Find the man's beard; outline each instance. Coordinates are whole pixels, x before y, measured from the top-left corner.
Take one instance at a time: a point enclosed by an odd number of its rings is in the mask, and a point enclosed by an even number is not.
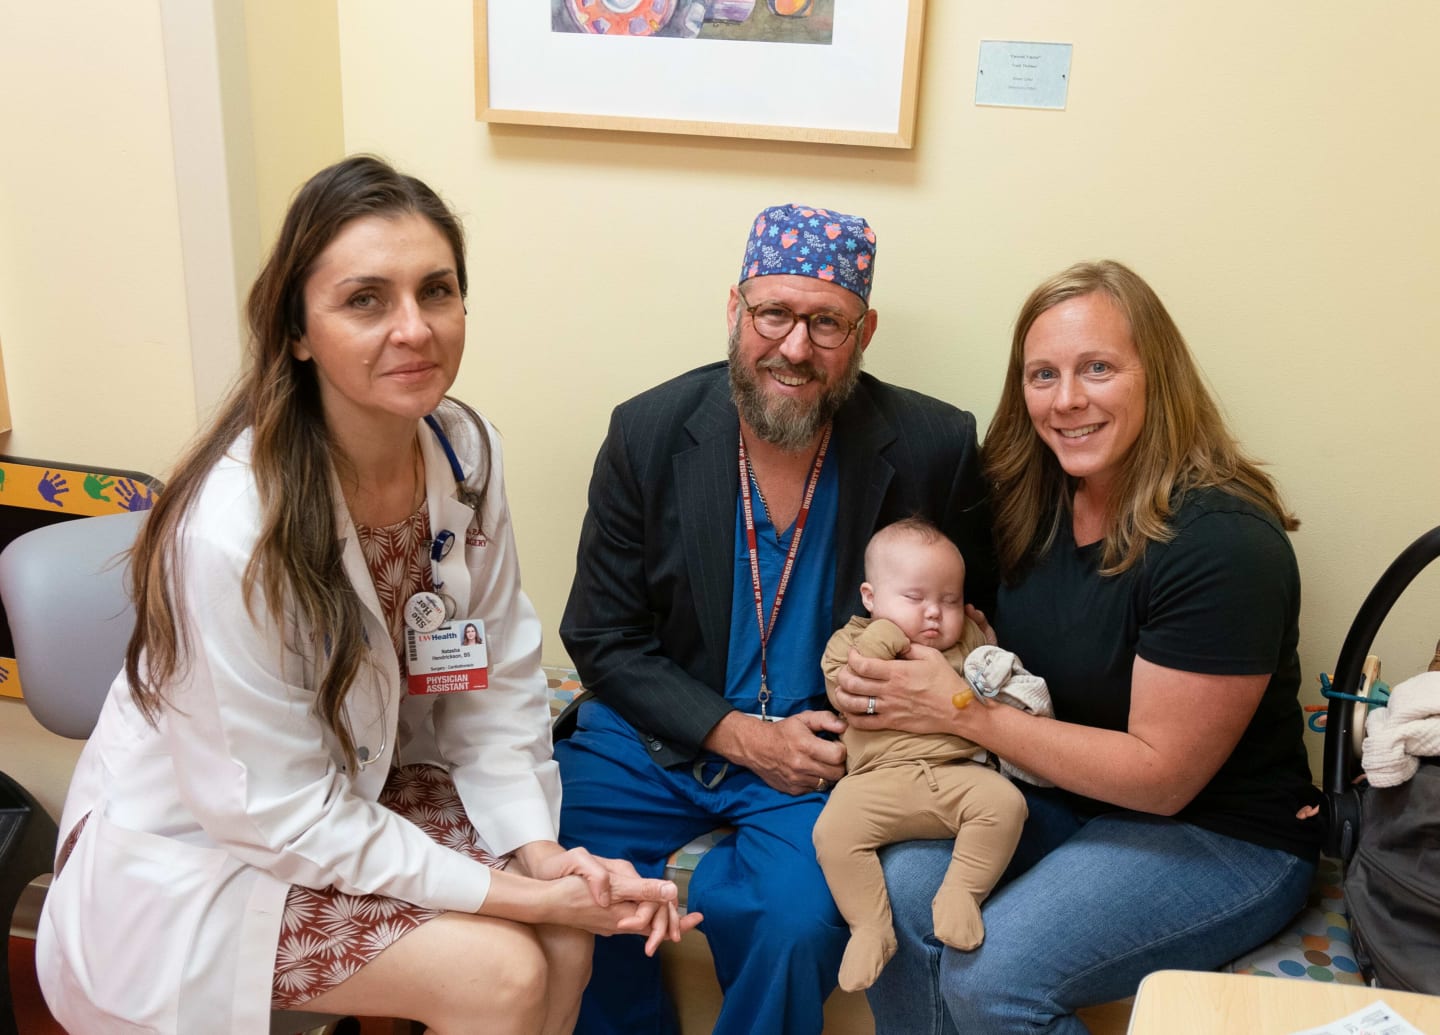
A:
[[[863,351],[857,347],[852,350],[850,361],[832,383],[826,384],[826,374],[809,363],[793,365],[777,354],[756,364],[753,369],[745,366],[739,355],[740,325],[738,321],[730,334],[728,356],[731,391],[741,419],[764,441],[787,451],[799,450],[809,445],[854,391],[862,368]],[[768,396],[760,381],[772,369],[819,380],[824,390],[814,403],[788,397]]]

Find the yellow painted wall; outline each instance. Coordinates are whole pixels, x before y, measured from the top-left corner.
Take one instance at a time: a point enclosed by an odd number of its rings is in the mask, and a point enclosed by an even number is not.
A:
[[[473,123],[470,0],[428,4],[423,17],[384,0],[352,0],[339,9],[346,148],[377,150],[431,181],[463,211],[473,239],[470,351],[457,388],[503,429],[526,581],[551,634],[546,657],[562,655],[554,633],[568,588],[588,472],[611,405],[658,380],[723,354],[723,306],[749,220],[762,205],[799,199],[867,215],[881,237],[873,302],[882,314],[869,369],[975,410],[983,427],[994,410],[1013,313],[1034,283],[1076,259],[1109,256],[1133,264],[1167,300],[1245,445],[1270,463],[1305,525],[1294,538],[1305,581],[1301,658],[1308,675],[1332,666],[1354,611],[1383,567],[1415,536],[1440,522],[1434,357],[1440,350],[1440,206],[1435,195],[1440,101],[1428,74],[1440,7],[1420,0],[1364,8],[1289,0],[1179,4],[985,0],[929,3],[916,146],[911,152]],[[972,104],[980,39],[1073,42],[1070,106],[1063,112],[984,108]],[[1440,631],[1440,571],[1427,572],[1383,628],[1378,650],[1395,678],[1424,667]]]
[[[260,238],[266,248],[273,242],[293,192],[310,174],[344,156],[337,9],[336,0],[243,0],[257,199]]]
[[[58,461],[160,472],[194,426],[194,396],[160,15],[155,3],[94,4],[78,0],[56,0],[42,4],[8,3],[0,20],[0,323],[14,430],[0,440],[0,452]]]

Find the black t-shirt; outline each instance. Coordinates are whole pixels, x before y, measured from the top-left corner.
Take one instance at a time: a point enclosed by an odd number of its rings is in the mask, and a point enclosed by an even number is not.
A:
[[[1271,675],[1255,715],[1220,771],[1176,817],[1212,831],[1303,856],[1314,856],[1321,838],[1320,819],[1296,820],[1297,808],[1318,802],[1303,743],[1303,717],[1296,699],[1301,675],[1297,651],[1300,592],[1298,569],[1289,539],[1276,519],[1254,505],[1216,489],[1188,493],[1171,523],[1176,535],[1170,543],[1151,543],[1140,562],[1116,577],[1099,575],[1101,543],[1076,547],[1069,522],[1063,521],[1052,548],[999,592],[995,624],[1001,645],[1015,652],[1030,671],[1046,679],[1058,720],[1121,731],[1128,725],[1133,664],[1137,655],[1163,668],[1217,675]],[[1071,794],[1075,805],[1092,812],[1113,810],[1113,806]],[[1227,708],[1223,699],[1195,700],[1190,709]]]

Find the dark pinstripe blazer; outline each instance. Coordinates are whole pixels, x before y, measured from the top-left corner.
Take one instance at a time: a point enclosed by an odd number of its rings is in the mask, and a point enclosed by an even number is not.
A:
[[[577,571],[559,632],[584,684],[642,733],[658,763],[668,766],[695,758],[703,739],[732,706],[723,698],[731,617],[739,422],[730,394],[725,362],[687,372],[616,407],[595,465],[578,550]],[[986,609],[994,596],[994,563],[974,418],[953,406],[862,374],[857,389],[835,417],[832,448],[840,466],[832,624],[837,628],[861,609],[858,588],[863,578],[863,550],[872,532],[885,524],[918,513],[937,523],[958,545],[967,559],[967,599]]]

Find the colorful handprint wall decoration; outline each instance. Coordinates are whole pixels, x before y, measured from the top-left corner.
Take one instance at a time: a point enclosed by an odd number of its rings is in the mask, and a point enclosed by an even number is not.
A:
[[[18,458],[0,457],[0,549],[10,539],[34,528],[59,520],[150,510],[161,490],[158,481],[136,472],[74,468]],[[0,697],[21,697],[22,693],[7,625],[0,621]]]

